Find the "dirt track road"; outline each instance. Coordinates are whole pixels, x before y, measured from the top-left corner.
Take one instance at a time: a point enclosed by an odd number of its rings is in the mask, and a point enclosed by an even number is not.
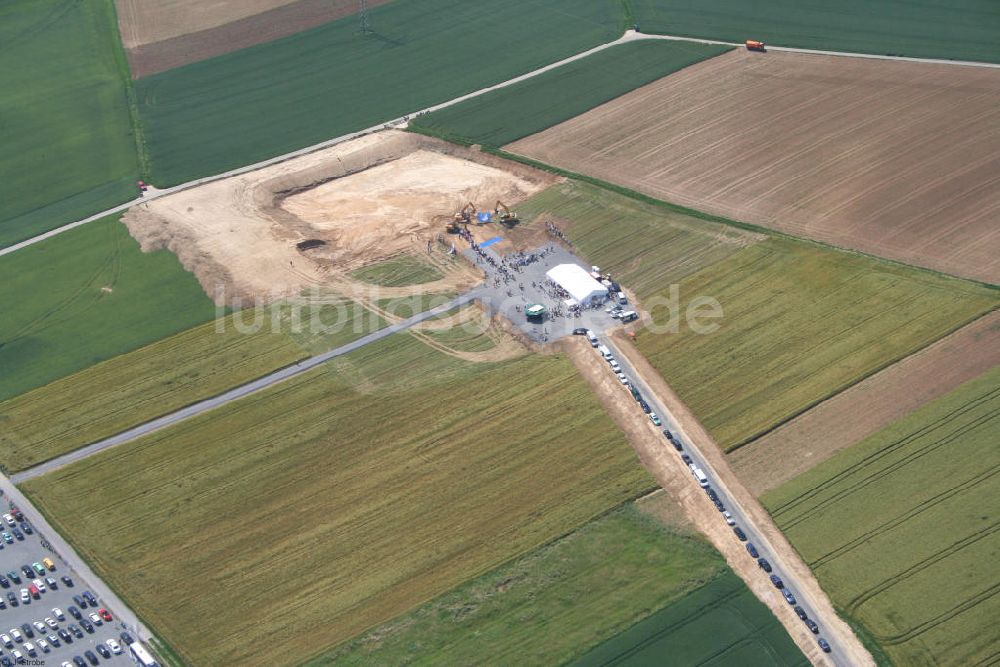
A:
[[[834,650],[828,655],[819,650],[815,637],[796,615],[723,520],[711,501],[698,485],[676,451],[646,417],[610,371],[603,359],[580,337],[564,343],[568,354],[619,426],[625,431],[642,462],[665,490],[681,505],[692,522],[713,544],[758,598],[772,610],[807,657],[815,665],[860,666],[875,665],[874,661],[847,625],[838,616],[812,574],[753,496],[743,487],[706,431],[631,343],[622,337],[601,338],[614,352],[625,373],[671,430],[680,435],[687,453],[702,467],[728,509],[763,556],[767,557],[806,611],[820,625],[820,635],[828,640]]]

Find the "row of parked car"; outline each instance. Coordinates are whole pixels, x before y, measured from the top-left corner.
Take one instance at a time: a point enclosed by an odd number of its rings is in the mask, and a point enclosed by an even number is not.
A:
[[[722,514],[726,522],[733,530],[736,536],[744,545],[749,556],[755,559],[759,568],[769,575],[771,583],[781,592],[786,602],[794,607],[795,612],[813,634],[819,634],[819,628],[816,622],[810,618],[803,608],[798,604],[793,592],[786,588],[783,581],[778,575],[773,573],[773,568],[769,561],[759,553],[757,547],[748,538],[744,531],[737,525],[730,512],[727,511],[718,494],[708,481],[707,477],[691,462],[690,457],[683,455],[685,460],[713,503]],[[817,637],[817,643],[823,652],[830,652],[831,648],[828,642],[822,637]],[[666,436],[680,452],[684,448],[668,430],[663,430]]]
[[[776,574],[772,574],[773,568],[769,561],[761,555],[742,529],[737,525],[735,520],[727,509],[718,493],[711,485],[708,478],[685,451],[682,440],[667,428],[663,428],[662,433],[688,466],[693,475],[739,540],[744,543],[749,555],[756,560],[759,567],[770,576],[771,581],[789,604],[794,606],[794,610],[813,634],[819,634],[819,628],[815,621],[809,618],[804,609],[799,605],[793,593],[785,587],[783,582]],[[638,389],[625,378],[621,381],[628,387],[633,397],[656,426],[661,426],[661,421],[642,396]],[[624,376],[609,348],[595,345],[612,369],[622,380]],[[830,652],[831,648],[828,642],[820,636],[816,641],[823,652]]]
[[[60,667],[87,667],[87,661],[92,665],[98,665],[100,661],[92,650],[85,650],[84,654],[86,661],[79,655],[73,657],[72,662],[68,661],[63,661]],[[106,659],[110,659],[113,655],[117,655],[122,653],[121,645],[114,639],[109,639],[104,642],[96,644],[95,649]]]
[[[31,623],[24,623],[18,628],[12,628],[8,631],[0,634],[0,642],[4,647],[18,653],[17,644],[33,658],[36,654],[36,649],[48,654],[52,647],[60,647],[62,643],[73,644],[74,638],[81,639],[87,634],[93,634],[99,626],[113,621],[113,617],[107,609],[102,608],[95,612],[90,613],[88,618],[84,618],[82,613],[75,606],[70,606],[67,611],[79,622],[79,626],[71,622],[65,629],[60,627],[60,622],[67,621],[66,616],[60,608],[52,608],[50,616],[45,617],[43,621],[36,620]],[[122,652],[121,646],[114,640],[110,640],[105,647],[102,643],[96,647],[99,653],[107,652],[106,658]]]
[[[632,395],[638,403],[643,412],[647,415],[654,425],[658,426],[662,426],[662,421],[659,416],[655,413],[644,399],[638,389],[632,385],[630,379],[626,376],[617,360],[606,345],[598,345],[596,337],[588,329],[587,334],[590,339],[592,344],[607,362],[619,381]]]
[[[26,582],[26,587],[20,588],[20,597],[12,590],[7,592],[6,601],[0,596],[0,610],[6,609],[9,601],[10,607],[16,607],[20,604],[29,604],[32,599],[39,600],[41,595],[49,590],[57,590],[60,584],[53,576],[47,576],[56,569],[55,564],[50,558],[46,557],[39,561],[21,566],[21,572],[24,576],[24,582],[22,582],[21,574],[14,570],[7,572],[5,576],[0,574],[0,588],[10,589],[13,584],[19,585]],[[73,580],[67,576],[62,576],[62,583],[70,588],[74,585]]]
[[[15,507],[8,513],[4,513],[2,516],[3,525],[0,531],[0,551],[6,546],[14,544],[15,540],[19,542],[24,541],[26,535],[32,535],[35,531],[21,511]]]
[[[37,658],[39,653],[46,654],[50,653],[52,649],[60,646],[60,640],[50,635],[49,640],[39,639],[35,642],[25,641],[19,647],[7,646],[10,651],[10,655],[0,650],[0,666],[7,667],[26,663],[25,655],[31,658]],[[103,658],[109,659],[124,652],[122,646],[115,638],[110,638],[97,643],[94,648]],[[95,653],[89,649],[84,651],[83,657],[78,655],[73,657],[71,661],[63,661],[60,667],[86,667],[88,662],[92,665],[97,665],[100,661]],[[134,641],[128,633],[122,632],[122,639],[128,643]]]

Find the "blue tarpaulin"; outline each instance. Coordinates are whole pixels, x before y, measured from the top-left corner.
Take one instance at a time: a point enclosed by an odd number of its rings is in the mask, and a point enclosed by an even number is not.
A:
[[[481,248],[485,248],[489,246],[499,242],[503,240],[502,237],[497,236],[485,241],[478,246]]]
[[[492,213],[488,212],[481,212],[477,214],[477,218],[480,223],[489,223],[492,217]]]

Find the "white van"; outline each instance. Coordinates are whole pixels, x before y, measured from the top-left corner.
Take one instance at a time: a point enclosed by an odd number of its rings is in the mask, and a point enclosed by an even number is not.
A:
[[[708,479],[704,472],[699,468],[695,467],[693,473],[699,484],[703,488],[708,487]]]
[[[607,360],[610,360],[613,356],[609,348],[605,345],[600,345],[597,349],[602,356]]]
[[[620,318],[619,318],[622,323],[627,323],[632,321],[638,319],[638,312],[630,310],[621,314]]]
[[[592,347],[598,347],[598,340],[594,332],[588,329],[586,335]]]

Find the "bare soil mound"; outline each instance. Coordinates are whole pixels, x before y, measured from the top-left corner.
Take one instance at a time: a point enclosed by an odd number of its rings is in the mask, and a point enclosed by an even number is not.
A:
[[[486,209],[500,199],[513,205],[555,181],[551,175],[435,139],[397,131],[385,131],[249,173],[186,190],[132,208],[122,219],[145,251],[166,247],[175,253],[217,303],[233,305],[263,304],[300,293],[309,287],[351,287],[349,271],[406,251],[427,252],[444,230],[441,220],[449,218],[469,200]],[[445,279],[423,288],[441,290],[468,285],[468,270],[454,268]]]
[[[764,54],[736,50],[685,69],[508,147],[511,151],[630,187],[658,198],[713,213],[968,278],[1000,284],[1000,103],[1000,71],[986,68],[772,52]]]

